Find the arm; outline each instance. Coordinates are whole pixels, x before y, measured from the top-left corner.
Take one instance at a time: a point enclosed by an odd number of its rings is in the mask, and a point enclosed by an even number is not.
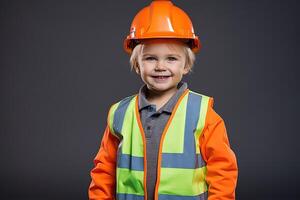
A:
[[[94,167],[91,171],[90,175],[91,175],[92,180],[90,184],[88,194],[89,192],[89,199],[105,200],[110,200],[115,199],[115,186],[116,166],[117,152],[119,141],[114,135],[110,133],[108,126],[107,126],[104,133],[101,144],[100,149],[96,156],[94,160]]]
[[[212,106],[209,105],[206,118],[206,125],[204,128],[202,136],[200,138],[200,147],[203,158],[206,162],[207,166],[207,173],[206,180],[208,184],[208,200],[235,200],[235,189],[237,181],[237,177],[238,171],[236,158],[234,153],[231,149],[229,143],[225,126],[223,119],[213,110]]]

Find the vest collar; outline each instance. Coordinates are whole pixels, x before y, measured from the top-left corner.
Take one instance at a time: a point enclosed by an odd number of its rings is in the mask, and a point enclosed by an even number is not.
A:
[[[177,86],[178,90],[176,92],[168,101],[164,106],[162,106],[158,112],[165,112],[172,113],[172,111],[176,103],[185,90],[189,87],[188,86],[186,82],[179,82]],[[146,109],[150,106],[155,107],[155,105],[151,104],[146,98],[147,89],[147,85],[143,85],[140,89],[139,92],[138,97],[139,95],[138,101],[139,111]]]

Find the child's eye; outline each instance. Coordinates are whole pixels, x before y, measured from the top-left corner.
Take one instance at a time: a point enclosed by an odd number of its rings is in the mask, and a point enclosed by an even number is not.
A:
[[[156,60],[156,58],[151,56],[145,58],[144,59],[148,61],[152,61]]]
[[[169,62],[170,61],[176,61],[178,59],[175,57],[171,56],[167,58]]]

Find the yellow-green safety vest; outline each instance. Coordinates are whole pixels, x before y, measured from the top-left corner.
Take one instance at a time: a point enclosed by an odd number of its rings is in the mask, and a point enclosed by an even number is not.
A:
[[[200,151],[199,140],[205,124],[205,120],[209,101],[209,97],[186,89],[179,99],[173,110],[161,137],[158,159],[157,178],[155,194],[155,200],[192,200],[207,199],[206,164],[202,158]],[[116,183],[116,200],[146,200],[146,165],[146,150],[145,137],[140,118],[138,107],[138,95],[133,95],[122,100],[112,106],[109,112],[108,121],[110,132],[120,139],[117,156]]]

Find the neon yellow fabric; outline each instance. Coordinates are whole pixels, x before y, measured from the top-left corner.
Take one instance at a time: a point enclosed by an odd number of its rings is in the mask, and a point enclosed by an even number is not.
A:
[[[199,195],[207,191],[207,185],[205,180],[206,172],[206,166],[194,169],[182,168],[161,168],[160,180],[159,184],[158,193],[161,194],[191,196]],[[144,153],[144,147],[142,133],[139,126],[135,107],[137,99],[137,95],[129,101],[124,117],[121,133],[117,133],[123,136],[120,146],[120,153],[127,155],[129,159],[136,157],[139,159],[143,159]],[[189,93],[187,93],[182,99],[175,113],[167,131],[163,142],[162,153],[173,154],[182,154],[184,150],[185,130],[186,113]],[[137,171],[130,169],[117,167],[117,193],[124,194],[129,194],[144,195],[144,171]],[[205,124],[206,114],[210,97],[189,91],[194,94],[201,96],[201,105],[199,109],[200,114],[194,134],[196,149],[195,154],[190,156],[201,156],[199,148],[199,139]],[[120,102],[112,106],[108,120],[111,132],[114,134],[113,128],[116,111],[120,105]]]
[[[178,195],[191,196],[195,196],[203,193],[207,191],[207,186],[204,180],[205,179],[206,171],[206,167],[201,167],[203,168],[194,169],[190,169],[170,168],[161,168],[161,175],[159,188],[158,193],[161,194]]]
[[[122,168],[117,168],[117,180],[123,180],[121,181],[117,181],[117,193],[135,194],[138,195],[144,195],[144,187],[143,183],[144,179],[144,172],[142,171],[136,171],[128,169]]]

